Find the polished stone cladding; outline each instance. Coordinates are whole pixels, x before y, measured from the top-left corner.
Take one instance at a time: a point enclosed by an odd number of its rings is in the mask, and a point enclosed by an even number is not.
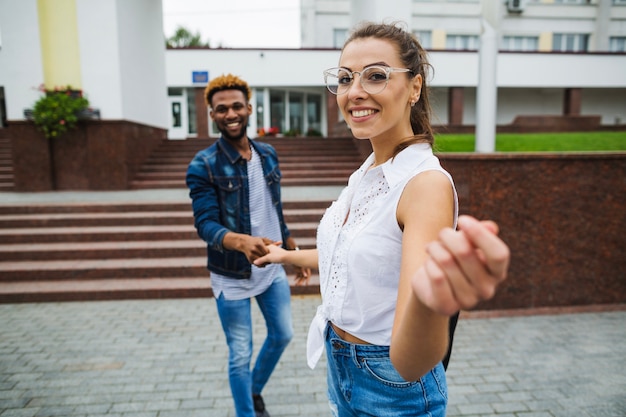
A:
[[[497,221],[501,228],[501,235],[510,246],[512,255],[509,278],[502,286],[494,299],[479,306],[479,309],[530,308],[550,306],[567,306],[626,303],[626,232],[626,152],[570,153],[543,153],[440,154],[442,165],[452,173],[459,193],[460,212]]]
[[[76,129],[71,130],[56,138],[46,139],[33,123],[16,121],[11,123],[6,135],[10,134],[16,191],[87,190],[93,191],[126,190],[139,167],[151,152],[167,135],[165,130],[127,121],[81,121]]]

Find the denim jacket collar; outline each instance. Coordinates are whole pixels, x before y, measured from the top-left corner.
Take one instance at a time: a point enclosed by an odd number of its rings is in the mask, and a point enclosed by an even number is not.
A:
[[[235,165],[234,164],[239,161],[242,157],[238,150],[231,144],[231,142],[226,139],[221,135],[217,142],[217,146],[222,150],[229,160],[231,164]]]
[[[232,165],[239,161],[242,157],[238,150],[233,146],[231,142],[225,139],[222,135],[218,140],[217,144],[227,157]],[[258,146],[254,140],[248,138],[248,141],[257,153],[263,157],[266,157],[268,154],[266,149]]]

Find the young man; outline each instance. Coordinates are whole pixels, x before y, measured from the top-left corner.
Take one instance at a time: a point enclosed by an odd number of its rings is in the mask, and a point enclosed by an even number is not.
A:
[[[285,223],[282,208],[279,182],[281,177],[276,152],[271,145],[254,141],[248,138],[246,131],[252,110],[250,102],[251,92],[247,82],[228,73],[210,81],[205,91],[205,97],[212,118],[222,135],[215,144],[197,153],[189,165],[186,180],[190,192],[196,228],[199,236],[207,242],[208,264],[218,311],[229,349],[229,380],[237,417],[269,417],[261,393],[280,357],[293,336],[290,302],[290,287],[283,265],[274,264],[261,268],[252,265],[254,260],[268,253],[267,245],[282,242],[285,249],[296,249],[296,245]],[[252,341],[251,298],[255,298],[265,319],[268,332],[253,369],[251,371]],[[311,269],[297,268],[296,279],[308,279]]]

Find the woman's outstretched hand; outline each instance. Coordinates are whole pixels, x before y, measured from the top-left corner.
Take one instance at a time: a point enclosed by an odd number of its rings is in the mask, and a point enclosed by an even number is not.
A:
[[[282,242],[279,241],[269,245],[267,245],[267,252],[264,256],[257,258],[254,262],[255,265],[259,267],[263,267],[271,263],[290,263],[287,256],[295,250],[286,250],[281,246]],[[311,269],[310,267],[294,265],[295,273],[296,286],[304,285],[308,285],[311,275]]]
[[[253,263],[259,267],[263,267],[271,263],[284,263],[285,255],[288,251],[281,247],[283,241],[279,241],[266,245],[266,253],[262,256],[255,259]]]
[[[412,288],[418,299],[429,308],[440,314],[451,315],[462,309],[470,309],[479,302],[493,297],[497,287],[506,277],[510,259],[510,249],[498,236],[498,227],[493,221],[480,221],[470,216],[464,215],[459,217],[457,231],[447,227],[440,232],[438,240],[430,243],[426,249],[429,257],[412,279]]]

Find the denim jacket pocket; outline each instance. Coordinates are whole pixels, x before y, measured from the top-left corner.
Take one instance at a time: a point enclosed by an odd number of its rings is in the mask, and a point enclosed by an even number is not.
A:
[[[220,213],[224,226],[231,230],[236,231],[238,230],[239,218],[242,205],[242,194],[243,182],[242,178],[230,176],[228,177],[215,177],[215,183],[219,192],[218,200],[220,203]]]

